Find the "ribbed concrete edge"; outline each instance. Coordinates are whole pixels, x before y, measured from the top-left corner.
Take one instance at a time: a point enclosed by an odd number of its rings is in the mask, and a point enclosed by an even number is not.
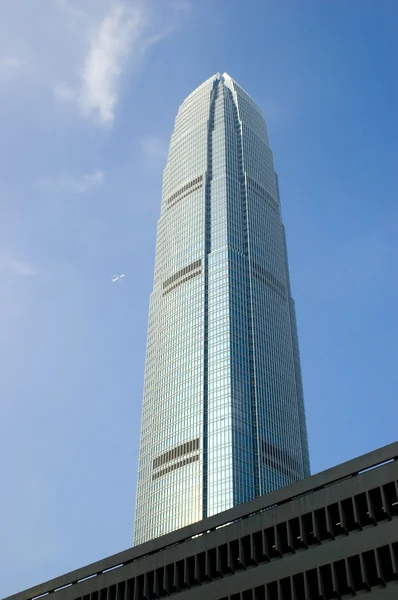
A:
[[[285,503],[293,499],[331,485],[346,478],[355,476],[364,471],[398,458],[398,441],[336,466],[288,486],[188,526],[135,547],[131,548],[48,581],[6,598],[3,600],[31,600],[55,591],[60,588],[74,584],[93,575],[109,570],[117,566],[132,562],[145,556],[155,553],[159,550],[179,543],[228,523],[242,519],[252,514],[271,507]]]

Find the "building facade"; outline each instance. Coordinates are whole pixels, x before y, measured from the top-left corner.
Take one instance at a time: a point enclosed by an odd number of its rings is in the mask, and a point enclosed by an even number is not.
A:
[[[176,119],[163,180],[161,213],[158,225],[154,282],[150,304],[135,523],[135,544],[139,544],[215,514],[306,477],[310,472],[294,302],[291,297],[284,227],[282,223],[278,185],[265,121],[259,108],[246,92],[226,74],[217,74],[198,87],[181,105]]]
[[[150,600],[171,597],[181,600],[301,600],[326,600],[364,596],[370,600],[397,600],[398,593],[398,442],[390,445],[226,511],[184,528],[79,569],[10,597],[6,600],[36,600],[47,597],[57,600]]]

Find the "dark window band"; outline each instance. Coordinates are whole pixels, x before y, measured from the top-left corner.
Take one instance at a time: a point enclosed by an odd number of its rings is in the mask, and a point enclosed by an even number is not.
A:
[[[301,470],[299,462],[284,450],[262,439],[262,451],[263,465],[273,469],[282,473],[289,478],[293,478],[293,480],[297,480],[300,478]]]
[[[270,194],[259,184],[254,180],[247,176],[247,185],[248,189],[254,193],[266,202],[269,207],[274,211],[279,214],[279,208],[278,204]]]
[[[201,267],[202,263],[201,259],[193,262],[178,271],[173,275],[167,279],[163,283],[163,287],[164,293],[168,293],[166,292],[171,290],[167,289],[175,282],[183,278],[187,281],[186,275],[190,274],[193,271],[198,271],[192,275],[197,275],[201,273]],[[182,281],[177,284],[184,283]],[[173,286],[173,288],[177,286]]]
[[[187,276],[182,279],[181,279],[176,283],[163,292],[163,295],[165,295],[189,280],[196,276],[201,274],[201,269],[200,269],[196,271]]]
[[[169,208],[174,205],[174,204],[194,191],[202,187],[202,182],[203,176],[201,175],[182,187],[168,198],[167,203]]]
[[[199,450],[199,438],[186,442],[164,453],[153,460],[153,470],[163,465],[172,460],[180,457],[186,454],[194,451]]]
[[[268,270],[256,262],[253,261],[252,266],[253,276],[264,283],[284,299],[286,298],[286,289],[284,285]]]
[[[195,462],[200,459],[199,458],[199,454],[198,454],[191,456],[184,459],[176,463],[173,463],[167,467],[159,471],[155,472],[152,476],[152,480],[155,480],[160,477],[168,473],[184,466],[191,463]]]

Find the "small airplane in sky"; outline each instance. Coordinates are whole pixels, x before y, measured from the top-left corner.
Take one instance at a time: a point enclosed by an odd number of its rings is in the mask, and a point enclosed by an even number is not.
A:
[[[113,276],[112,279],[112,283],[117,281],[126,276],[125,275],[124,273],[122,274]]]

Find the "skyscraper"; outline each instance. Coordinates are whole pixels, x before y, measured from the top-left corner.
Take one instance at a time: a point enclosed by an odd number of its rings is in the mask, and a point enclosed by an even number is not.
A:
[[[294,302],[291,298],[285,236],[281,215],[278,186],[266,125],[260,109],[245,91],[227,75],[216,74],[191,93],[179,108],[163,179],[162,204],[158,226],[154,283],[150,304],[135,524],[135,545],[154,538],[306,477],[310,472]]]

